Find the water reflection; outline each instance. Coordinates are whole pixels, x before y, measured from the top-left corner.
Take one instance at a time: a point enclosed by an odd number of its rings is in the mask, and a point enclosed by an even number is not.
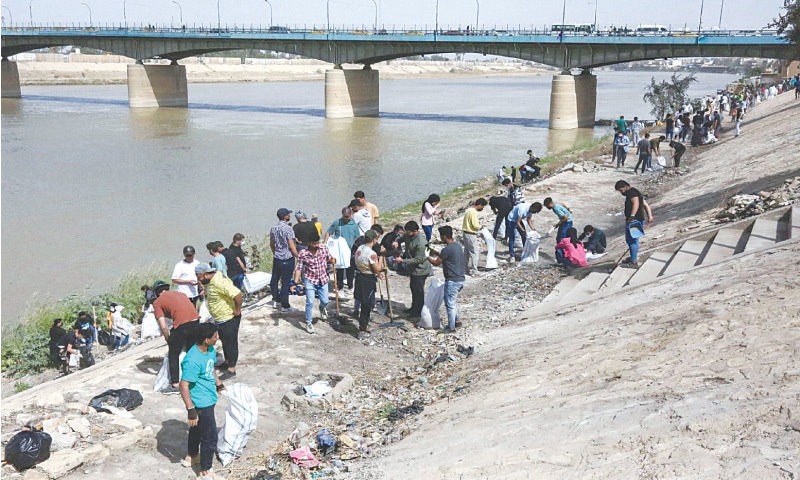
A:
[[[189,109],[176,107],[162,108],[154,107],[156,108],[131,108],[128,117],[131,130],[137,140],[149,140],[183,136],[187,135],[189,128],[188,124],[190,113]]]
[[[574,146],[579,142],[583,142],[594,138],[595,130],[591,128],[579,128],[581,129],[559,130],[548,130],[548,150],[549,154],[554,154],[568,150]]]
[[[3,98],[2,103],[0,107],[3,115],[13,115],[15,116],[21,113],[23,103],[22,99],[14,98]]]

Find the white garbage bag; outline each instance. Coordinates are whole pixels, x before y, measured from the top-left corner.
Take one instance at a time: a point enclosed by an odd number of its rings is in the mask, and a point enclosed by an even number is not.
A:
[[[202,323],[213,322],[213,318],[208,308],[207,301],[201,298],[200,305],[198,310],[199,318],[199,322]]]
[[[226,387],[222,394],[228,396],[229,404],[225,412],[225,423],[218,436],[217,453],[220,461],[225,467],[242,454],[243,449],[246,445],[250,435],[257,427],[258,405],[249,387],[241,382]]]
[[[330,238],[327,243],[328,248],[331,254],[336,260],[335,269],[344,269],[349,268],[350,264],[351,251],[345,239],[341,237],[336,238]]]
[[[485,269],[494,269],[498,268],[497,260],[495,254],[496,243],[495,240],[492,236],[492,232],[488,230],[489,229],[485,227],[480,230],[480,234],[481,234],[484,240],[487,245],[486,264]]]
[[[667,165],[667,161],[665,157],[663,156],[659,156],[655,159],[657,160],[657,164],[661,166],[662,167],[666,167]]]
[[[160,329],[156,318],[154,314],[153,307],[151,306],[146,310],[142,319],[141,338],[144,339],[152,338],[161,336]]]
[[[539,250],[541,237],[537,231],[532,231],[528,236],[522,251],[521,264],[526,265],[531,265],[539,261]]]
[[[162,366],[158,373],[154,384],[153,391],[156,392],[160,392],[170,386],[169,371],[168,354],[163,358]],[[181,352],[179,359],[179,378],[181,372],[180,363],[183,359],[186,353],[187,352]]]
[[[252,293],[264,289],[270,284],[271,278],[271,274],[264,272],[257,271],[246,274],[243,283],[243,287],[246,293]]]
[[[444,293],[444,279],[433,278],[429,285],[425,297],[425,302],[421,314],[421,318],[417,325],[418,328],[435,329],[441,329],[441,316],[439,310],[443,303]]]

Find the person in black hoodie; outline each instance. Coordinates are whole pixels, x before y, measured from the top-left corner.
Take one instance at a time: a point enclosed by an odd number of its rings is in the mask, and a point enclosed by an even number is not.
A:
[[[63,322],[62,318],[58,318],[53,321],[53,324],[49,332],[50,339],[49,346],[51,362],[56,365],[60,364],[60,360],[58,343],[60,339],[66,335],[66,329],[62,328]]]

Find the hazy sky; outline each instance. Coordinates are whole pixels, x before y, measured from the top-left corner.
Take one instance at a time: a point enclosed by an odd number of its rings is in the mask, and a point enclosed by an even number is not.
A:
[[[15,23],[29,22],[32,14],[33,23],[88,23],[90,6],[94,25],[123,22],[123,0],[4,0],[2,13],[8,23],[10,8]],[[612,25],[662,24],[672,28],[697,27],[702,0],[644,0],[622,1],[597,0],[597,23],[602,28]],[[561,23],[563,0],[478,0],[480,4],[479,23],[489,28],[541,27],[546,24]],[[176,0],[182,8],[183,24],[216,24],[218,2],[222,24],[266,25],[269,21],[269,7],[264,0]],[[704,0],[703,26],[718,26],[723,5],[722,28],[753,29],[765,27],[781,10],[783,0]],[[387,28],[434,27],[436,0],[375,0],[379,7],[379,23]],[[328,0],[272,0],[274,25],[302,26],[325,25]],[[179,6],[170,0],[127,0],[125,5],[128,23],[178,24],[180,20]],[[374,0],[329,0],[331,24],[373,27],[375,15]],[[476,25],[477,0],[439,0],[439,25],[446,27]],[[592,23],[595,12],[595,0],[566,0],[566,23]]]

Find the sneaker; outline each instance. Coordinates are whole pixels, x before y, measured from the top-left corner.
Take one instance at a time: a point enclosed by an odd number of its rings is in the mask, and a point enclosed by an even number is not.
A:
[[[328,319],[328,315],[327,310],[325,307],[319,307],[319,309],[320,315],[323,320],[327,320]]]
[[[229,366],[226,360],[225,362],[220,363],[216,368],[221,371],[226,371],[229,367]]]
[[[192,457],[193,456],[188,456],[181,460],[180,464],[184,467],[189,468],[200,463],[200,458],[199,454]]]
[[[638,262],[628,262],[626,263],[622,263],[620,266],[620,267],[625,268],[637,269],[640,267],[639,266]]]
[[[313,327],[312,323],[306,323],[306,329],[309,334],[311,334],[315,333],[314,327]]]
[[[281,304],[279,300],[271,300],[268,305],[273,307],[273,308],[277,309],[281,308]]]
[[[170,386],[166,388],[161,390],[161,393],[165,395],[179,394],[180,392],[179,387]]]
[[[222,381],[222,380],[226,380],[237,377],[236,376],[236,372],[234,371],[227,370],[220,374],[218,378]]]
[[[515,263],[515,257],[511,256],[509,256],[507,261],[510,265],[511,264]]]
[[[457,333],[457,329],[455,328],[451,328],[447,327],[442,330],[442,333],[447,334],[453,334]]]
[[[291,307],[285,307],[281,308],[281,314],[286,314],[290,313],[297,312],[297,309],[290,306]]]

